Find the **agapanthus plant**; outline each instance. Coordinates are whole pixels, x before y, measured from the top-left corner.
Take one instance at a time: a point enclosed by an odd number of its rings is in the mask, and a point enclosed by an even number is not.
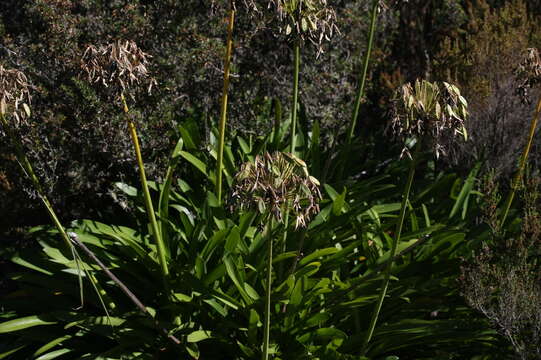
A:
[[[412,157],[406,144],[401,154],[407,153],[411,160],[409,173],[402,199],[399,217],[396,225],[395,238],[392,244],[387,265],[385,271],[382,287],[367,331],[363,343],[361,353],[365,355],[369,343],[372,337],[388,287],[394,260],[400,239],[414,177],[417,157],[423,143],[427,143],[431,146],[437,157],[441,154],[445,154],[445,144],[450,142],[458,135],[467,139],[464,123],[468,115],[467,102],[461,95],[459,90],[456,86],[444,82],[440,85],[423,80],[417,80],[413,86],[409,82],[398,89],[393,102],[391,126],[394,134],[404,141],[412,137],[416,138],[415,153]]]
[[[122,103],[139,168],[140,179],[144,195],[146,209],[152,229],[152,234],[156,243],[161,270],[165,283],[169,273],[167,265],[165,246],[159,230],[148,186],[135,123],[133,118],[128,116],[129,108],[125,99],[126,94],[133,98],[136,91],[139,87],[144,85],[148,94],[156,84],[156,80],[151,77],[147,68],[149,64],[148,60],[151,56],[141,50],[134,41],[119,40],[109,44],[100,46],[91,45],[86,48],[81,60],[81,70],[90,83],[97,84],[112,92],[114,96],[119,97]]]
[[[16,129],[31,116],[30,112],[31,92],[33,88],[30,84],[26,75],[21,71],[14,69],[8,69],[0,64],[0,120],[4,134],[10,139],[14,146],[17,160],[23,171],[32,183],[55,225],[57,227],[68,247],[71,247],[70,242],[43,189],[40,181],[34,170],[34,167],[24,151],[24,147]]]
[[[67,248],[71,251],[75,261],[78,265],[80,259],[75,249],[71,243],[66,231],[47,196],[40,180],[34,169],[33,165],[26,153],[20,136],[17,128],[27,121],[31,115],[30,109],[31,93],[33,87],[29,82],[27,76],[21,71],[14,69],[7,69],[0,64],[0,123],[5,136],[13,143],[16,158],[22,170],[30,181],[53,223],[59,233]],[[81,307],[83,303],[82,282],[82,277],[79,278],[81,301]],[[96,290],[99,285],[89,276],[91,282]],[[100,299],[102,299],[98,292]]]
[[[267,360],[269,353],[270,321],[270,305],[272,270],[272,248],[273,240],[271,236],[274,222],[282,223],[289,213],[296,218],[296,228],[306,227],[311,217],[318,213],[319,209],[318,202],[321,198],[318,180],[309,175],[306,164],[294,155],[289,153],[276,152],[272,154],[267,153],[261,156],[257,155],[254,161],[245,163],[235,177],[235,182],[232,197],[234,208],[255,210],[262,214],[262,224],[265,228],[268,253],[267,258],[265,322],[262,359]]]

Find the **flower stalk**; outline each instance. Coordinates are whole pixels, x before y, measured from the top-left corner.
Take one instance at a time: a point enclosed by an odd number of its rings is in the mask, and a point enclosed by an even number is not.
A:
[[[391,127],[395,135],[399,137],[406,143],[407,138],[416,140],[414,153],[412,157],[407,146],[403,147],[402,154],[407,154],[411,159],[408,177],[402,198],[399,216],[395,232],[395,237],[390,250],[389,260],[386,266],[381,289],[365,336],[361,348],[361,355],[365,355],[374,332],[384,300],[388,290],[390,278],[398,245],[400,241],[412,186],[416,167],[422,144],[427,140],[438,158],[439,154],[445,154],[445,145],[458,134],[466,138],[464,122],[468,115],[466,100],[462,97],[458,88],[451,84],[443,82],[442,84],[432,83],[425,80],[417,80],[413,85],[409,83],[405,84],[397,90],[393,101],[392,122]]]
[[[295,155],[296,145],[296,129],[297,119],[298,105],[299,83],[300,61],[300,39],[296,39],[294,47],[294,76],[292,105],[291,128],[291,137],[290,152]]]
[[[125,98],[123,94],[121,94],[121,99],[123,106],[123,110],[125,115],[133,145],[138,165],[140,179],[143,191],[145,205],[151,226],[153,236],[157,246],[158,258],[163,277],[166,279],[169,274],[166,258],[166,253],[165,246],[163,242],[156,218],[152,201],[150,194],[147,180],[143,161],[139,142],[135,124],[129,116],[129,109]]]
[[[515,76],[517,84],[516,93],[524,104],[530,104],[530,99],[528,95],[528,90],[534,88],[538,88],[541,83],[541,55],[538,49],[534,48],[528,48],[524,53],[522,60],[515,70]],[[537,103],[531,123],[527,142],[519,161],[518,169],[513,178],[510,191],[504,203],[500,226],[503,226],[507,217],[516,192],[522,180],[526,165],[528,156],[532,145],[541,111],[541,96],[540,94]]]
[[[72,253],[78,269],[80,272],[79,263],[79,257],[65,229],[55,211],[45,192],[30,160],[25,153],[23,145],[19,137],[12,127],[18,127],[31,116],[29,104],[31,99],[30,92],[31,86],[28,84],[26,76],[21,71],[4,69],[0,64],[0,123],[5,132],[5,134],[12,142],[14,146],[16,159],[23,172],[31,182],[46,210],[53,224],[59,233],[68,250]],[[106,313],[104,298],[107,298],[107,305],[110,309],[114,309],[116,305],[107,295],[105,291],[98,282],[94,275],[89,272],[84,270],[97,293]],[[82,278],[79,272],[79,279],[81,305],[82,307],[84,302],[82,282]],[[9,123],[7,118],[8,108],[14,123]],[[22,104],[22,109],[18,106]]]
[[[351,144],[353,137],[359,114],[362,99],[364,95],[366,82],[371,54],[372,50],[375,31],[376,30],[378,9],[380,0],[374,0],[371,11],[371,18],[370,22],[369,33],[365,55],[363,61],[363,66],[360,80],[360,84],[357,92],[355,101],[353,115],[351,120],[347,139],[347,143]]]
[[[230,77],[230,69],[233,45],[233,39],[232,41],[234,27],[235,15],[235,3],[231,0],[230,5],[228,23],[227,36],[226,51],[224,57],[224,70],[223,89],[221,103],[219,129],[219,137],[217,158],[216,181],[216,191],[218,200],[221,204],[222,198],[222,188],[223,166],[223,158],[225,139],[225,133],[227,116],[228,96]]]
[[[271,312],[271,297],[272,289],[271,291],[272,277],[272,270],[273,248],[272,231],[274,223],[274,220],[272,216],[266,218],[268,218],[269,223],[266,230],[267,244],[267,253],[266,294],[265,309],[264,330],[263,345],[263,349],[262,360],[268,360],[269,356],[270,326],[271,324],[270,318]]]
[[[384,277],[382,285],[375,308],[372,314],[371,320],[362,345],[361,351],[361,355],[366,355],[367,347],[372,337],[387,292],[391,274],[398,245],[400,241],[402,231],[412,185],[415,173],[415,168],[421,145],[419,143],[415,145],[414,157],[410,161],[410,167],[408,177],[401,204],[399,216],[395,232],[395,238],[392,244],[388,262],[384,271]]]
[[[45,207],[50,218],[60,234],[68,249],[72,247],[70,240],[64,228],[54,210],[52,205],[45,194],[38,178],[33,169],[31,162],[25,154],[22,145],[7,122],[4,112],[0,112],[0,121],[8,136],[14,144],[16,153],[17,160],[22,170],[31,181],[40,199]]]
[[[146,211],[151,227],[151,232],[157,246],[158,260],[166,289],[168,289],[167,280],[169,273],[166,257],[166,250],[156,218],[152,201],[150,194],[135,123],[130,116],[125,94],[129,95],[134,98],[133,90],[139,88],[142,83],[146,83],[149,95],[156,84],[156,80],[151,77],[147,68],[148,60],[151,56],[140,49],[134,41],[119,41],[100,47],[88,46],[81,59],[81,68],[89,82],[100,84],[107,91],[120,98],[133,146],[139,170],[139,175],[144,197]]]
[[[309,175],[306,164],[294,155],[290,153],[274,153],[255,156],[254,162],[248,162],[242,165],[235,177],[232,197],[235,208],[242,210],[247,209],[255,210],[261,214],[261,223],[265,225],[265,235],[267,243],[267,252],[265,313],[262,355],[262,360],[268,360],[269,354],[271,315],[271,296],[273,245],[272,232],[275,221],[283,223],[290,212],[295,218],[295,228],[306,227],[309,219],[319,211],[319,201],[321,197],[318,180]]]

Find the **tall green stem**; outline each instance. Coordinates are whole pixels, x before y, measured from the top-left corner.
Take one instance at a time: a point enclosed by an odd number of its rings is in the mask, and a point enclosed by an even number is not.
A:
[[[0,120],[7,134],[14,143],[17,159],[22,169],[31,181],[47,211],[49,216],[69,249],[72,247],[69,237],[66,232],[44,192],[40,182],[32,167],[31,163],[25,154],[23,148],[5,118],[4,114],[0,114]]]
[[[30,161],[25,153],[22,145],[18,138],[9,125],[6,120],[4,114],[0,113],[0,121],[8,136],[12,141],[15,147],[16,155],[19,164],[26,175],[31,181],[49,216],[64,242],[68,250],[74,250],[70,238],[55,212],[53,207],[46,195],[36,174]],[[100,285],[93,274],[86,272],[98,293],[98,297],[107,297],[108,299],[107,305],[113,310],[117,305],[108,297],[106,292]],[[82,301],[82,289],[81,287],[81,303]],[[78,261],[75,257],[74,261]]]
[[[291,142],[290,151],[293,155],[295,153],[296,145],[296,130],[297,116],[298,104],[299,82],[300,58],[300,40],[297,35],[294,47],[294,86],[293,91],[292,110],[291,133]]]
[[[379,4],[379,0],[374,0],[373,5],[371,12],[371,17],[370,28],[366,51],[364,56],[362,72],[359,86],[354,105],[354,109],[348,133],[347,143],[350,144],[353,138],[354,132],[356,125],[359,113],[361,103],[364,93],[369,64],[373,43],[377,20],[377,16]]]
[[[152,202],[147,181],[137,133],[135,125],[128,115],[129,110],[124,95],[121,93],[121,98],[126,119],[134,148],[139,169],[139,173],[148,217],[151,224],[152,231],[157,247],[159,264],[160,264],[162,275],[164,278],[164,283],[167,283],[166,279],[169,273],[165,253],[165,247],[161,237]]]
[[[230,1],[229,19],[227,40],[225,57],[224,60],[224,71],[223,90],[222,94],[220,115],[219,132],[219,138],[217,159],[216,180],[216,189],[218,200],[221,204],[222,198],[222,186],[223,164],[223,157],[225,138],[225,133],[227,114],[228,96],[228,92],[230,80],[230,67],[232,51],[232,39],[234,26],[235,12],[233,1]]]
[[[523,175],[527,161],[528,156],[532,145],[537,125],[541,112],[541,96],[539,97],[535,111],[534,116],[531,123],[528,140],[520,160],[519,167],[514,177],[511,185],[511,189],[509,194],[504,205],[504,209],[501,220],[500,225],[503,227],[504,224],[514,198],[517,189],[519,185]]]
[[[413,181],[415,172],[415,168],[420,148],[420,143],[417,142],[415,151],[412,159],[410,165],[409,173],[401,204],[400,212],[395,234],[395,239],[392,246],[384,276],[381,290],[370,322],[369,327],[362,345],[361,355],[366,355],[367,347],[372,337],[379,315],[388,287],[395,256],[400,239],[405,217],[406,210],[409,200],[409,196]]]
[[[262,360],[268,360],[269,356],[270,325],[271,301],[271,293],[272,271],[272,259],[273,255],[272,238],[272,230],[274,223],[274,218],[270,215],[270,223],[267,229],[267,268],[266,291],[265,314],[264,332],[263,347],[263,351]]]

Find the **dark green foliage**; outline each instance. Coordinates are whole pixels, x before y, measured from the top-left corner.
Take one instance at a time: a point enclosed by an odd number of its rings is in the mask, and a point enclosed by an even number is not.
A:
[[[490,241],[490,228],[498,229],[497,221],[479,227],[480,197],[475,185],[483,165],[475,156],[464,160],[463,177],[441,167],[432,154],[420,153],[409,201],[403,200],[408,162],[397,159],[403,143],[395,146],[382,134],[387,122],[389,94],[406,79],[420,76],[459,79],[472,97],[485,84],[488,93],[503,90],[508,66],[507,59],[482,59],[483,45],[513,53],[508,40],[516,35],[520,47],[540,37],[534,28],[526,37],[526,8],[521,1],[389,1],[390,8],[381,11],[375,47],[368,75],[368,91],[351,145],[344,146],[344,133],[351,117],[351,107],[366,30],[370,1],[335,1],[341,32],[318,59],[309,43],[303,44],[298,128],[292,140],[288,107],[291,84],[291,39],[278,29],[271,13],[254,13],[239,0],[230,99],[230,117],[224,152],[224,199],[232,205],[232,182],[241,164],[268,152],[287,150],[294,139],[298,155],[321,184],[320,212],[302,229],[295,230],[294,221],[268,224],[258,212],[221,205],[215,193],[217,121],[227,2],[190,0],[130,1],[9,0],[0,2],[0,62],[27,72],[37,89],[32,105],[33,121],[18,132],[47,192],[73,232],[145,305],[150,316],[139,311],[117,284],[79,248],[78,255],[64,249],[57,231],[45,226],[35,227],[28,236],[37,242],[34,248],[2,249],[0,255],[11,259],[7,276],[11,282],[0,290],[0,358],[127,359],[252,359],[260,357],[265,308],[267,239],[274,239],[270,334],[272,359],[368,360],[421,359],[508,359],[512,349],[484,317],[468,308],[456,283],[462,261]],[[80,75],[80,55],[88,44],[97,45],[123,38],[133,40],[153,56],[150,70],[159,83],[151,96],[137,96],[128,104],[139,129],[159,231],[151,231],[140,188],[135,188],[136,168],[119,100],[97,92]],[[530,241],[537,241],[539,220],[531,205],[522,220],[517,210],[511,210],[506,234],[520,239],[470,261],[476,275],[488,275],[476,283],[497,288],[491,295],[510,293],[512,282],[537,302],[530,275],[537,266]],[[34,197],[17,168],[10,141],[0,143],[0,211],[6,224],[29,221],[18,215],[35,206],[20,190],[23,186]],[[406,206],[404,227],[397,248],[389,289],[365,357],[360,353],[391,251],[401,200]],[[163,282],[153,234],[163,236],[169,276]],[[493,272],[481,262],[518,249],[521,256],[509,257],[502,271]],[[518,310],[527,325],[519,336],[532,337],[533,311]],[[474,98],[474,119],[498,108]],[[512,269],[526,270],[512,281],[501,282]],[[80,308],[79,277],[84,280],[84,306]],[[179,346],[164,335],[163,329],[180,340]],[[485,140],[475,138],[474,147],[486,148]],[[457,160],[470,153],[457,148]],[[29,222],[43,224],[46,220],[32,217]],[[493,62],[501,65],[483,75]],[[86,280],[96,277],[97,289]],[[524,231],[516,237],[521,219]],[[499,214],[495,201],[492,214]]]
[[[137,312],[135,307],[102,272],[84,256],[82,266],[91,268],[103,288],[109,320],[89,285],[85,285],[85,306],[78,310],[69,310],[78,307],[77,268],[70,255],[56,246],[57,232],[40,229],[35,232],[43,252],[24,252],[12,259],[25,270],[11,275],[20,289],[3,298],[4,313],[0,328],[8,342],[3,345],[2,354],[20,348],[13,356],[31,356],[45,343],[62,338],[44,352],[65,351],[65,358],[126,357],[172,358],[185,357],[251,359],[259,356],[263,321],[265,248],[258,214],[248,212],[227,212],[217,204],[213,189],[212,157],[208,151],[199,151],[194,119],[181,129],[182,140],[174,151],[171,164],[181,163],[189,167],[188,176],[171,179],[171,186],[151,185],[162,200],[158,216],[167,246],[172,298],[162,286],[155,248],[150,237],[147,217],[142,211],[141,193],[128,185],[118,185],[135,204],[137,227],[123,227],[86,220],[73,223],[71,229],[151,310],[157,320],[182,341],[180,346],[171,345],[150,320]],[[380,175],[349,183],[340,192],[326,183],[320,212],[304,231],[275,225],[273,237],[281,249],[278,233],[289,231],[283,250],[274,256],[271,343],[278,359],[360,359],[358,345],[367,326],[380,283],[382,269],[389,256],[391,232],[395,225],[401,190],[391,181],[406,171],[406,163],[396,162]],[[467,253],[463,219],[459,216],[449,216],[452,208],[457,206],[466,213],[476,210],[475,201],[465,202],[463,197],[473,195],[468,181],[462,186],[456,176],[440,174],[434,179],[417,177],[388,297],[367,354],[372,360],[394,356],[405,359],[444,357],[473,358],[474,354],[490,354],[498,343],[496,334],[464,306],[454,284],[460,257]],[[272,133],[267,137],[234,139],[241,146],[225,149],[225,182],[230,184],[234,166],[262,152],[274,137]],[[308,146],[319,141],[312,138],[300,153],[315,155],[317,150]],[[321,152],[322,162],[330,155]],[[300,140],[308,135],[299,133]]]

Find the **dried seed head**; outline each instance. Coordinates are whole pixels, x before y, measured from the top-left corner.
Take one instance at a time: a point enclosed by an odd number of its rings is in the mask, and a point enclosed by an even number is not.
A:
[[[444,144],[450,138],[460,135],[467,139],[467,134],[464,123],[468,115],[466,100],[462,97],[458,88],[451,84],[444,82],[440,85],[423,80],[416,80],[413,87],[409,82],[398,89],[393,100],[392,119],[391,126],[394,134],[403,138],[411,136],[419,137],[428,136],[432,143],[436,156],[446,153]],[[407,148],[404,148],[403,153],[407,153]]]
[[[336,12],[327,4],[327,0],[268,0],[269,6],[274,6],[277,12],[279,19],[285,24],[281,30],[287,35],[293,34],[297,35],[303,40],[308,40],[318,47],[318,56],[322,51],[322,44],[324,40],[329,41],[335,32],[339,32],[336,23]]]
[[[319,212],[318,201],[322,198],[319,189],[319,182],[313,177],[309,175],[306,164],[295,156],[289,153],[276,152],[272,154],[257,155],[253,162],[244,163],[235,177],[235,184],[233,190],[232,199],[234,203],[233,207],[243,209],[256,209],[261,213],[268,213],[281,223],[289,204],[292,212],[296,219],[295,228],[305,227],[312,216]]]
[[[17,127],[30,116],[31,91],[33,88],[29,83],[25,74],[20,71],[13,69],[7,69],[0,65],[0,111],[2,115],[11,114],[14,120],[14,125]]]
[[[120,93],[124,93],[134,86],[144,83],[146,84],[149,95],[152,89],[156,84],[156,80],[150,76],[147,68],[148,64],[148,60],[151,56],[140,49],[135,42],[119,40],[113,43],[98,47],[91,45],[87,47],[82,57],[81,64],[81,68],[90,83],[99,83],[107,88],[112,88]]]
[[[521,62],[516,68],[514,72],[517,85],[516,90],[516,94],[520,97],[522,102],[528,104],[531,102],[528,94],[529,89],[534,88],[541,82],[541,58],[538,49],[534,48],[527,48],[524,53]]]

